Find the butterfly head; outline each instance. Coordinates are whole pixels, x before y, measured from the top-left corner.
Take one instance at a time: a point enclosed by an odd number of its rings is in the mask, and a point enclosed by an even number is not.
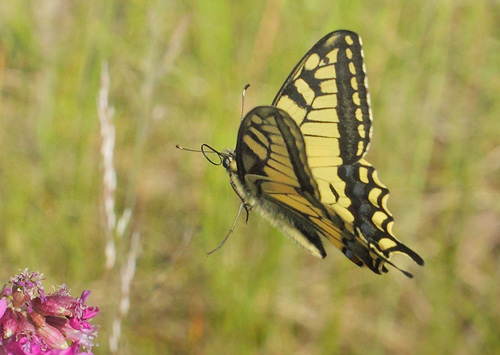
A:
[[[236,193],[240,198],[247,211],[247,215],[248,217],[248,212],[253,203],[249,199],[244,187],[238,175],[238,171],[236,159],[236,155],[234,151],[226,149],[221,152],[218,151],[206,144],[201,145],[201,151],[205,157],[211,164],[216,165],[221,165],[225,168],[229,175],[231,185]],[[216,158],[212,155],[215,154]]]
[[[236,162],[235,158],[235,154],[233,151],[226,149],[221,153],[222,163],[223,167],[230,173],[235,173],[237,170]]]

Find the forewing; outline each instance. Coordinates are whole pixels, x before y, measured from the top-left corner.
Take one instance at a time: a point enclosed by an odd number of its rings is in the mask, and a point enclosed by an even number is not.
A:
[[[362,158],[368,149],[371,133],[371,113],[367,82],[360,36],[353,32],[341,30],[330,33],[319,41],[301,60],[292,71],[279,91],[272,104],[286,111],[297,124],[304,135],[308,157],[328,161],[333,165],[350,164],[355,162]],[[308,144],[309,137],[324,137],[323,140],[314,139],[314,143]]]
[[[342,250],[341,235],[345,225],[340,218],[329,213],[321,202],[318,187],[309,169],[305,152],[304,140],[300,131],[296,124],[287,113],[275,107],[265,106],[256,108],[249,112],[242,122],[239,132],[236,150],[236,159],[240,181],[257,196],[266,200],[285,210],[291,219],[298,221],[299,225],[312,229],[329,240]],[[318,244],[318,240],[311,240],[316,238],[305,235],[311,242]]]

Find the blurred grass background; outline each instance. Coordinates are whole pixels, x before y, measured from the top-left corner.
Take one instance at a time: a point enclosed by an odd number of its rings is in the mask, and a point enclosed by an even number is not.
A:
[[[233,2],[219,0],[159,1],[88,1],[37,0],[0,2],[0,277],[6,281],[22,267],[42,271],[48,278],[45,285],[67,283],[76,295],[86,288],[93,290],[89,303],[99,305],[101,329],[96,353],[107,354],[112,321],[119,311],[121,272],[133,231],[141,234],[141,247],[130,295],[132,305],[123,320],[119,353],[254,354],[398,353],[492,354],[500,352],[500,100],[500,6],[498,1],[325,1],[248,0]],[[374,136],[368,158],[391,191],[389,206],[394,215],[396,235],[425,258],[425,268],[409,267],[416,277],[410,281],[394,270],[382,277],[357,268],[331,246],[325,261],[314,259],[252,213],[247,226],[242,220],[224,248],[208,258],[204,255],[221,241],[233,222],[239,203],[223,170],[207,163],[202,155],[175,150],[175,143],[192,148],[207,142],[217,149],[234,146],[240,117],[240,91],[247,82],[252,85],[246,96],[246,110],[271,100],[296,62],[323,35],[341,28],[358,32],[363,39],[374,117]],[[118,258],[115,268],[105,272],[105,248],[101,144],[97,106],[101,69],[107,61],[111,80],[109,100],[115,111],[116,141],[114,160],[117,172],[116,210],[119,217],[128,207],[133,213],[123,239],[117,240]]]

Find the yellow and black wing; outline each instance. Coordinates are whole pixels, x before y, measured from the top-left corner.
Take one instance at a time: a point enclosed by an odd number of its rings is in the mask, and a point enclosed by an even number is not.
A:
[[[347,209],[349,213],[349,222],[344,220],[346,228],[348,232],[342,240],[344,244],[344,254],[352,252],[366,265],[377,273],[386,272],[385,263],[395,266],[390,260],[392,253],[400,253],[408,256],[420,265],[424,264],[423,259],[415,252],[399,241],[393,234],[393,218],[387,207],[387,202],[389,195],[389,191],[379,180],[375,168],[365,160],[361,160],[353,164],[340,165],[336,171],[338,177],[345,183],[344,194],[351,201]],[[335,204],[322,200],[335,211]],[[407,276],[412,275],[402,270]],[[337,193],[331,189],[332,193]]]
[[[421,257],[396,239],[392,233],[393,219],[387,208],[388,190],[378,179],[375,169],[363,159],[370,142],[372,120],[361,41],[358,35],[349,31],[336,31],[322,38],[299,62],[286,80],[273,101],[273,106],[256,108],[245,117],[240,128],[236,150],[236,156],[239,179],[257,198],[269,202],[264,209],[269,211],[278,205],[280,213],[300,232],[293,238],[315,254],[322,257],[326,255],[319,236],[325,237],[341,250],[351,261],[361,266],[366,265],[376,273],[386,272],[385,263],[393,265],[389,259],[393,253],[404,253],[421,265],[425,264]]]

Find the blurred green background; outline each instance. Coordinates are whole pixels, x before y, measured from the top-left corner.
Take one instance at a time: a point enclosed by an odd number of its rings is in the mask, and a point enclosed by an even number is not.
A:
[[[0,274],[2,283],[23,267],[41,271],[48,277],[44,285],[67,283],[75,296],[87,288],[93,291],[88,303],[99,306],[101,330],[95,353],[108,354],[113,319],[119,314],[122,276],[133,233],[141,234],[135,274],[130,291],[130,309],[123,317],[118,353],[227,354],[330,354],[334,353],[407,354],[491,354],[500,352],[500,6],[498,1],[369,1],[283,0],[95,1],[36,0],[0,2]],[[329,256],[323,261],[313,258],[251,212],[248,225],[241,219],[233,235],[221,250],[207,258],[205,254],[221,241],[233,222],[239,203],[222,168],[213,167],[199,154],[178,151],[175,144],[194,148],[205,142],[218,149],[235,146],[241,106],[240,91],[247,82],[252,85],[246,95],[246,111],[259,104],[269,104],[293,66],[318,39],[335,29],[349,29],[359,33],[363,39],[374,117],[374,135],[367,159],[377,167],[381,181],[391,189],[389,207],[395,218],[395,235],[423,256],[427,264],[421,269],[404,260],[398,262],[416,275],[411,281],[393,269],[382,277],[355,266],[330,245],[327,249]],[[105,271],[105,227],[103,169],[97,102],[103,63],[108,63],[111,83],[109,97],[116,133],[114,160],[117,173],[116,207],[117,219],[128,209],[133,213],[123,238],[116,237],[117,261],[113,269]]]

